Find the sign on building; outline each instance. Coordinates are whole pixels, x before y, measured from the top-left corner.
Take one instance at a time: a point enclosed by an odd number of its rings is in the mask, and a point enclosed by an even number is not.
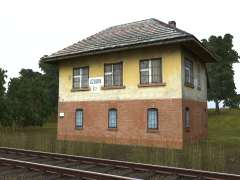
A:
[[[102,77],[92,77],[94,78],[89,78],[89,86],[91,90],[91,91],[95,91],[96,92],[101,90],[101,88],[104,84],[104,78]]]

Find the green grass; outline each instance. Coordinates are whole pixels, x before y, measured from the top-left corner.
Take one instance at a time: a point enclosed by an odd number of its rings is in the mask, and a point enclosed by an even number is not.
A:
[[[228,109],[230,110],[222,110],[219,114],[214,111],[210,111],[209,114],[209,126],[208,128],[209,132],[208,141],[214,143],[218,143],[230,146],[233,146],[240,145],[240,110],[232,110]]]
[[[4,146],[29,149],[65,153],[79,155],[89,156],[113,159],[156,164],[181,167],[225,172],[240,173],[240,110],[222,110],[220,114],[218,114],[213,111],[209,111],[209,134],[208,139],[195,144],[189,145],[182,150],[160,149],[162,148],[122,145],[115,145],[96,143],[91,143],[71,141],[56,141],[56,123],[49,123],[41,127],[30,127],[23,129],[7,129],[0,128],[0,146]]]

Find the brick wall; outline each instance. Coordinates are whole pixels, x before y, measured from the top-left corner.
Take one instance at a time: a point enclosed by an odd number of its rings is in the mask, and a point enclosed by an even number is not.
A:
[[[189,108],[190,110],[190,126],[189,130],[185,129],[184,128],[183,135],[185,144],[186,143],[192,143],[196,142],[201,139],[206,138],[208,134],[208,120],[207,107],[207,103],[194,101],[195,100],[183,100],[183,111],[185,108]],[[185,113],[183,113],[183,118],[185,117]]]
[[[198,140],[199,138],[206,137],[207,133],[207,128],[203,127],[202,121],[206,122],[207,115],[202,116],[204,110],[206,106],[206,103],[177,99],[166,99],[162,100],[135,100],[113,101],[94,101],[72,102],[59,102],[59,112],[64,112],[65,114],[64,118],[58,118],[58,139],[74,140],[98,142],[104,143],[125,144],[135,144],[149,146],[154,146],[172,148],[182,148],[184,144],[183,140]],[[150,131],[147,128],[147,108],[158,108],[159,124],[158,130]],[[108,109],[115,108],[118,110],[118,127],[116,130],[108,129]],[[189,132],[186,132],[183,126],[183,119],[184,117],[183,108],[188,105],[191,110],[191,118],[192,126]],[[84,109],[83,129],[75,129],[75,110],[79,108]]]

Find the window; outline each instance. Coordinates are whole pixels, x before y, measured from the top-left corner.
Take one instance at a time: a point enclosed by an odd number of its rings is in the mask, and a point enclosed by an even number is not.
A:
[[[88,88],[89,74],[89,67],[82,67],[80,68],[74,68],[73,71],[73,88]]]
[[[158,129],[158,110],[154,108],[149,108],[151,109],[148,109],[147,117],[148,121],[148,129]]]
[[[187,59],[185,59],[185,84],[190,85],[194,85],[193,78],[194,80],[193,75],[193,62]]]
[[[117,63],[113,64],[105,64],[104,69],[104,86],[107,87],[118,86],[122,86],[123,82],[122,84],[122,63]]]
[[[161,83],[162,81],[162,63],[161,59],[152,59],[148,60],[141,60],[140,63],[140,84],[146,84],[157,83]]]
[[[184,121],[185,128],[190,128],[190,109],[187,107],[185,110],[185,123]]]
[[[201,89],[201,65],[199,62],[197,65],[197,85],[198,89]]]
[[[208,125],[208,121],[207,114],[207,109],[205,108],[203,113],[205,122],[205,126],[207,129]]]
[[[108,116],[108,128],[117,128],[117,110],[115,109],[109,109]]]
[[[75,127],[78,128],[82,128],[83,126],[83,110],[81,109],[77,109],[75,115]]]

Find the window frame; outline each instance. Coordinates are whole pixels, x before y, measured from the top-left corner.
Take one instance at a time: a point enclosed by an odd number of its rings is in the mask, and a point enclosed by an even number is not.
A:
[[[160,58],[153,58],[145,59],[141,59],[139,62],[139,82],[140,86],[148,85],[163,84],[163,70],[162,61],[162,57],[158,57]],[[160,62],[160,81],[158,82],[151,82],[153,81],[152,74],[152,61],[154,61],[155,60],[159,60]],[[148,68],[148,83],[142,83],[142,76],[141,72],[143,72],[143,69],[141,69],[141,63],[145,61],[148,61],[149,65],[150,64]],[[145,68],[144,70],[146,70]]]
[[[72,73],[72,89],[89,89],[89,66],[84,66],[80,67],[74,67]],[[80,86],[80,87],[74,87],[74,77],[77,77],[75,76],[74,75],[74,70],[80,69],[84,69],[82,68],[87,68],[88,70],[87,76],[88,80],[88,84],[87,87],[81,87],[81,78],[80,79],[80,84],[79,82]],[[79,75],[77,76],[82,77],[83,76]]]
[[[184,112],[184,128],[188,130],[189,128],[190,130],[191,125],[190,120],[191,122],[190,117],[190,108],[189,107],[185,107]],[[188,125],[187,122],[187,116],[188,118]],[[187,115],[188,112],[188,117]]]
[[[204,119],[204,127],[207,128],[208,128],[208,119],[207,108],[204,108],[204,113],[203,111]]]
[[[193,61],[185,57],[184,60],[184,80],[185,86],[188,86],[194,88],[194,65]],[[189,77],[189,82],[187,81],[186,76],[186,66],[188,62],[191,66],[191,68],[189,70],[189,75],[188,79]]]
[[[79,108],[75,110],[75,129],[83,129],[84,121],[84,113],[83,109]],[[82,112],[82,125],[81,126],[77,126],[77,113],[78,111]]]
[[[159,128],[159,113],[157,108],[148,108],[147,111],[147,129],[150,130],[158,130]],[[156,126],[156,128],[150,128],[149,125],[149,112],[152,110],[156,111],[157,118],[156,116],[157,119]]]
[[[197,64],[197,86],[198,90],[201,90],[202,83],[201,80],[201,64],[199,61]]]
[[[117,129],[118,127],[118,110],[115,108],[111,108],[109,109],[108,110],[108,129]],[[110,113],[111,111],[115,111],[116,113],[116,126],[115,127],[111,127],[110,124]]]
[[[110,63],[104,63],[104,88],[121,87],[123,86],[123,62],[121,61],[122,62]],[[120,85],[113,85],[114,83],[113,84],[114,79],[113,74],[114,76],[113,66],[118,64],[121,66],[121,70],[120,79],[121,77]],[[106,66],[108,66],[111,65],[111,68],[112,72],[111,70],[112,78],[112,85],[110,86],[108,85],[107,87],[106,83],[106,79],[105,77],[106,71],[105,73]]]

